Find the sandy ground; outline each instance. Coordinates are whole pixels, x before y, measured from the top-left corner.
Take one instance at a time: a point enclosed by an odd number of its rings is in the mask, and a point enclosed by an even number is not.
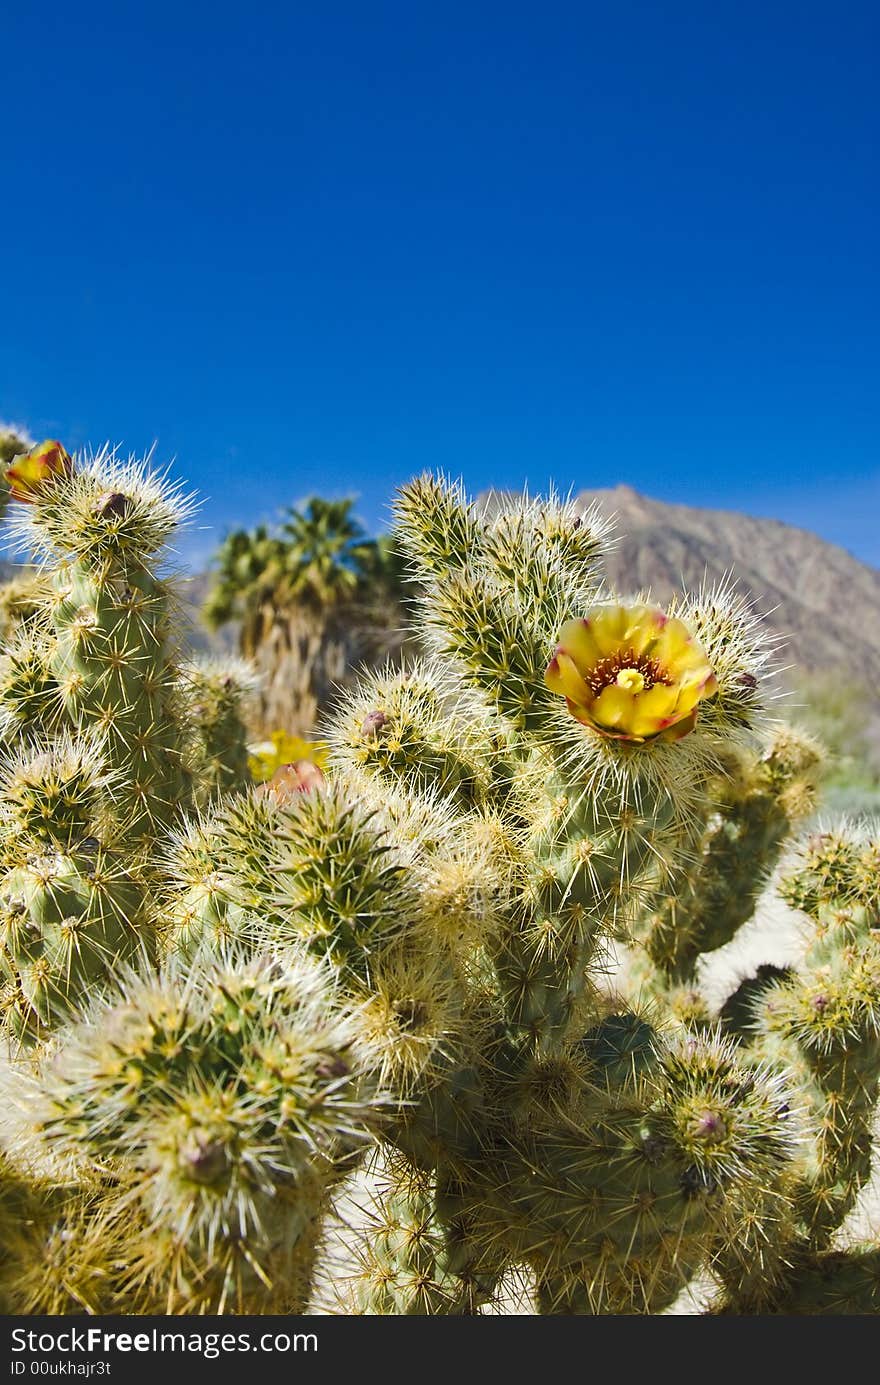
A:
[[[752,920],[744,926],[730,944],[700,960],[699,984],[710,1004],[719,1006],[743,976],[751,974],[760,962],[782,964],[797,961],[802,949],[803,919],[777,898],[771,885],[762,897]],[[371,1181],[369,1176],[361,1172],[342,1189],[335,1215],[328,1223],[325,1252],[310,1311],[317,1314],[347,1312],[347,1285],[358,1264],[352,1250],[368,1221]],[[867,1236],[880,1234],[880,1171],[879,1167],[841,1232],[841,1244]],[[0,1142],[13,1152],[22,1138],[22,1128],[12,1103],[5,1098],[2,1088],[10,1089],[8,1068],[0,1087]],[[682,1293],[670,1312],[676,1315],[700,1314],[711,1295],[711,1283],[698,1279]],[[526,1314],[532,1311],[527,1287],[512,1282],[494,1311],[503,1314]]]

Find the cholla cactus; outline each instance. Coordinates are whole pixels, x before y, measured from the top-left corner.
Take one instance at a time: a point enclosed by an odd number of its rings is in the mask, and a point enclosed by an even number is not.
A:
[[[171,636],[174,590],[157,566],[163,545],[192,506],[166,478],[144,465],[107,451],[74,461],[59,443],[48,442],[16,459],[6,473],[13,504],[13,534],[19,545],[42,560],[31,588],[32,610],[13,635],[0,666],[0,710],[7,748],[2,767],[3,874],[0,878],[0,964],[4,981],[2,1008],[7,1024],[22,1037],[44,1038],[54,1022],[126,959],[155,957],[157,951],[155,889],[170,830],[192,804],[226,785],[247,782],[245,734],[237,711],[250,683],[246,669],[181,665]]]
[[[564,502],[517,500],[484,514],[455,487],[425,476],[402,490],[397,532],[419,586],[424,661],[366,676],[325,728],[326,767],[299,759],[248,787],[236,714],[241,681],[182,669],[167,641],[169,589],[151,565],[177,504],[164,483],[108,456],[67,463],[49,448],[19,482],[29,526],[52,546],[43,614],[9,648],[0,683],[10,750],[0,785],[4,962],[11,1030],[39,1041],[14,1061],[7,1084],[30,1128],[29,1169],[0,1170],[0,1214],[24,1191],[35,1209],[28,1234],[12,1240],[0,1281],[12,1311],[291,1312],[307,1306],[325,1216],[342,1179],[360,1168],[373,1194],[339,1310],[360,1313],[447,1315],[483,1312],[515,1278],[541,1314],[662,1313],[698,1273],[718,1283],[714,1311],[842,1311],[831,1273],[874,1312],[876,1246],[842,1250],[831,1240],[867,1178],[878,1063],[877,846],[873,836],[828,833],[807,846],[784,890],[811,921],[802,966],[775,978],[762,971],[717,1015],[700,995],[698,961],[746,922],[798,824],[813,810],[820,748],[767,717],[768,650],[758,622],[728,588],[683,597],[668,610],[602,587],[603,523]],[[621,946],[632,957],[615,993],[607,972]]]
[[[356,1025],[336,1004],[327,973],[300,958],[287,966],[275,960],[218,962],[204,957],[183,971],[172,962],[159,979],[121,976],[118,992],[104,999],[66,1037],[44,1079],[37,1119],[49,1144],[97,1177],[111,1165],[116,1183],[113,1202],[131,1206],[130,1255],[138,1275],[138,1306],[166,1298],[169,1311],[215,1310],[302,1311],[322,1208],[339,1169],[364,1137],[373,1110],[381,1111],[358,1052]]]
[[[252,668],[240,659],[216,657],[187,661],[181,666],[178,686],[186,704],[188,717],[196,732],[195,760],[197,781],[196,796],[198,800],[209,800],[226,790],[241,787],[251,781],[246,725],[248,706],[260,682]]]
[[[155,556],[190,510],[190,502],[162,476],[131,460],[123,462],[107,450],[74,466],[60,445],[45,444],[11,470],[22,473],[12,497],[27,504],[15,506],[13,534],[23,549],[41,556],[52,577],[41,624],[46,670],[53,683],[52,727],[66,725],[78,731],[100,730],[107,764],[121,771],[120,788],[131,814],[129,835],[143,835],[172,821],[186,801],[182,730],[175,705],[170,616],[171,587],[154,571]],[[6,715],[28,719],[13,702]]]
[[[880,1079],[880,839],[877,829],[844,827],[808,837],[780,889],[785,899],[804,912],[804,954],[798,966],[756,988],[752,1000],[754,1022],[750,1048],[758,1059],[789,1071],[804,1120],[807,1142],[791,1191],[792,1211],[780,1243],[773,1247],[773,1273],[759,1277],[727,1255],[721,1261],[731,1311],[830,1312],[836,1299],[824,1285],[833,1267],[835,1277],[849,1284],[850,1312],[877,1311],[876,1284],[867,1271],[876,1259],[876,1250],[859,1246],[844,1254],[831,1252],[835,1237],[871,1175],[872,1143]]]

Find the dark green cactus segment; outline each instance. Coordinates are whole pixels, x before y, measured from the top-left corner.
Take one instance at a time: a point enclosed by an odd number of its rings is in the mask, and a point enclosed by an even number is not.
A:
[[[640,879],[653,863],[654,843],[669,825],[671,813],[666,805],[659,805],[655,814],[623,812],[618,814],[590,813],[588,822],[581,820],[584,814],[572,815],[553,836],[542,834],[533,844],[532,887],[543,917],[553,921],[561,944],[591,942],[598,934],[624,931],[632,910]]]
[[[793,977],[792,967],[779,967],[774,964],[760,964],[753,976],[744,977],[734,991],[727,997],[719,1013],[719,1018],[725,1031],[741,1038],[750,1038],[757,1024],[757,1014],[766,991],[778,982],[785,982]]]
[[[659,1266],[654,1261],[631,1257],[622,1273],[616,1270],[611,1259],[567,1267],[563,1271],[541,1270],[537,1275],[535,1296],[536,1312],[540,1315],[622,1315],[662,1313],[672,1305],[685,1286],[692,1269],[692,1262],[684,1254],[680,1262]]]
[[[589,1268],[580,1273],[573,1271],[556,1273],[546,1272],[538,1276],[535,1293],[536,1314],[543,1316],[597,1315],[596,1295],[590,1293],[590,1287],[596,1276]],[[602,1291],[606,1288],[603,1282]]]
[[[109,768],[119,771],[118,800],[124,801],[127,839],[140,842],[158,826],[168,824],[188,805],[185,748],[174,697],[175,674],[170,643],[169,587],[152,572],[150,561],[190,508],[174,485],[135,462],[123,463],[107,451],[87,461],[81,460],[32,494],[30,504],[16,508],[15,524],[21,544],[44,555],[46,592],[34,650],[43,666],[42,676],[21,657],[7,672],[7,684],[0,694],[8,715],[33,733],[62,731],[102,740]],[[51,694],[53,723],[33,694]],[[41,686],[27,689],[29,674]]]
[[[464,1282],[470,1304],[490,1302],[508,1265],[508,1260],[502,1247],[489,1235],[478,1185],[469,1178],[467,1172],[441,1162],[436,1172],[434,1200],[436,1222],[443,1235],[443,1249],[438,1258],[440,1265]]]
[[[488,1096],[483,1076],[476,1066],[458,1066],[450,1060],[443,1081],[436,1081],[415,1100],[406,1101],[397,1115],[394,1134],[395,1142],[415,1167],[429,1175],[443,1163],[448,1167],[465,1165],[477,1155],[484,1123]]]
[[[768,1311],[789,1315],[877,1315],[880,1311],[880,1249],[872,1245],[856,1245],[844,1251],[824,1253],[799,1264],[791,1282],[790,1292]]]
[[[880,1312],[880,1252],[873,1242],[855,1242],[843,1250],[811,1250],[791,1240],[781,1272],[761,1275],[745,1274],[742,1285],[737,1277],[732,1291],[723,1275],[725,1294],[713,1305],[712,1312],[723,1315],[874,1315]]]
[[[609,1015],[585,1033],[577,1046],[589,1063],[597,1081],[605,1080],[614,1087],[633,1080],[649,1070],[655,1057],[656,1032],[647,1020],[633,1012],[627,1011]]]

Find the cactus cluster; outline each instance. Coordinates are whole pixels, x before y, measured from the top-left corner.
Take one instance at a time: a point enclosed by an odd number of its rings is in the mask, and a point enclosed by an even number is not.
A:
[[[332,1312],[454,1316],[492,1311],[514,1281],[538,1314],[661,1314],[697,1279],[712,1286],[707,1312],[876,1312],[877,1245],[842,1245],[838,1233],[870,1176],[880,1037],[880,843],[872,832],[831,828],[792,846],[815,807],[822,748],[768,714],[768,645],[750,608],[728,587],[685,596],[663,612],[643,592],[621,597],[603,587],[604,523],[554,496],[481,508],[440,477],[417,478],[396,499],[396,535],[418,587],[422,660],[365,675],[324,726],[325,767],[303,759],[252,785],[241,712],[252,683],[243,667],[192,666],[174,639],[174,589],[161,555],[190,504],[166,479],[110,453],[74,458],[48,443],[13,468],[14,532],[40,564],[34,608],[9,638],[0,667],[0,957],[7,1107],[16,1114],[0,1171],[0,1304],[8,1312],[302,1312],[312,1303],[334,1208],[355,1181],[370,1203],[349,1236]],[[763,967],[715,1012],[700,991],[700,959],[732,939],[781,865],[781,893],[803,915],[803,955],[788,969]]]

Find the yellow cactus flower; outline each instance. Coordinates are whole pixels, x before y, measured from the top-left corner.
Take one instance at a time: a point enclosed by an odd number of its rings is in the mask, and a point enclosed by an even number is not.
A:
[[[15,457],[6,472],[6,479],[12,499],[31,504],[36,495],[50,477],[72,474],[72,460],[62,444],[55,440],[46,440],[30,451]]]
[[[550,690],[563,696],[573,717],[604,736],[640,745],[653,739],[678,740],[690,732],[696,723],[699,702],[717,692],[717,680],[704,652],[682,621],[666,615],[661,609],[646,605],[594,607],[584,618],[569,620],[561,629],[556,653],[545,671],[545,684]]]

